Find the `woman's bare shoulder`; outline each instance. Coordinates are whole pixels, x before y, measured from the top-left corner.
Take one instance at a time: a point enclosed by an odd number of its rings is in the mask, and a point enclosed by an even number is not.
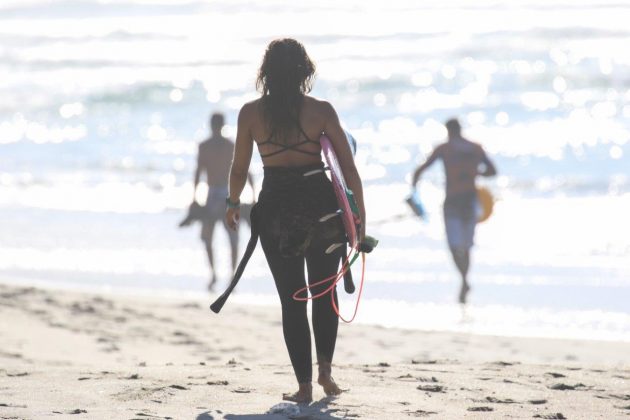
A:
[[[260,106],[260,98],[247,102],[242,106],[240,111],[239,114],[245,116],[255,115],[258,111]]]
[[[328,101],[317,98],[311,96],[305,95],[305,100],[304,105],[312,111],[316,112],[324,116],[329,116],[335,113],[334,108]]]

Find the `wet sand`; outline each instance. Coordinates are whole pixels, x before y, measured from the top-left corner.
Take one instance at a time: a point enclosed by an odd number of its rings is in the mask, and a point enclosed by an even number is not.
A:
[[[282,338],[279,307],[248,307],[229,303],[218,317],[206,308],[211,301],[98,294],[0,285],[0,418],[175,419],[281,419],[285,418],[334,419],[354,418],[391,419],[412,417],[445,418],[532,418],[555,419],[630,418],[630,343],[478,336],[464,334],[400,330],[361,325],[341,325],[333,376],[346,392],[337,398],[327,398],[316,384],[313,404],[307,407],[282,403],[281,394],[297,389]]]

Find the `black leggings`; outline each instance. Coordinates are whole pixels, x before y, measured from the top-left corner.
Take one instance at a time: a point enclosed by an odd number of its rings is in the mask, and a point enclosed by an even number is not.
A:
[[[340,258],[339,253],[325,254],[322,249],[309,249],[304,257],[284,257],[280,255],[277,245],[272,239],[261,235],[261,244],[273,276],[281,302],[283,331],[286,344],[296,377],[299,383],[312,382],[312,374],[311,337],[307,315],[307,302],[293,299],[293,294],[305,286],[304,262],[306,262],[309,285],[335,274],[338,270]],[[330,295],[326,294],[319,298],[312,300],[312,321],[318,362],[332,362],[338,329],[338,317],[332,306]],[[323,290],[331,283],[327,283],[312,289],[313,295]],[[337,294],[334,290],[334,299],[337,304]]]
[[[305,261],[308,274],[308,283],[312,284],[334,275],[338,271],[342,252],[340,248],[329,254],[325,253],[326,248],[340,239],[339,234],[343,235],[340,220],[336,217],[325,223],[317,222],[321,216],[335,211],[337,206],[332,185],[323,173],[305,178],[301,175],[312,168],[295,168],[288,173],[275,168],[265,168],[265,177],[259,203],[262,207],[261,218],[260,240],[281,301],[284,338],[298,383],[307,383],[312,381],[311,337],[307,314],[307,302],[293,299],[294,293],[306,286],[305,271]],[[332,362],[338,329],[338,317],[333,309],[330,294],[312,300],[312,321],[318,362]],[[316,294],[332,284],[327,282],[312,289],[311,293]],[[337,304],[337,294],[334,290],[334,299]]]

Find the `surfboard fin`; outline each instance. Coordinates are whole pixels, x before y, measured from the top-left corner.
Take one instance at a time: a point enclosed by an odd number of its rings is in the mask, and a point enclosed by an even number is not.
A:
[[[340,247],[345,245],[345,243],[334,243],[328,247],[325,251],[326,254],[330,254]]]
[[[339,209],[336,212],[327,214],[323,216],[319,219],[319,222],[325,222],[330,219],[336,216],[339,216],[343,214],[343,210]]]
[[[314,175],[320,173],[324,172],[324,169],[316,169],[304,173],[303,176],[305,177]]]

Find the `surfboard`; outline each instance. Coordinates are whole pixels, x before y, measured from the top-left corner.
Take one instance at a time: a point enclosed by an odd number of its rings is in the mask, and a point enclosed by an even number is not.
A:
[[[370,252],[378,245],[378,240],[367,235],[359,241],[358,235],[361,231],[361,220],[359,210],[352,192],[347,185],[332,143],[326,135],[322,134],[319,138],[323,156],[329,170],[333,189],[337,199],[338,211],[319,218],[322,222],[332,217],[341,217],[346,235],[347,243],[334,243],[326,250],[327,254],[341,247],[342,253],[341,267],[337,273],[324,279],[308,285],[293,294],[293,299],[300,301],[306,301],[319,298],[325,295],[330,295],[331,303],[334,311],[342,321],[349,323],[355,319],[362,293],[365,276],[365,254]],[[335,298],[336,284],[343,278],[345,291],[350,294],[354,293],[355,287],[352,278],[351,267],[360,255],[362,262],[361,279],[359,286],[357,300],[352,317],[348,319],[344,318],[341,314]],[[356,140],[346,132],[346,137],[353,154],[356,149]],[[329,284],[323,291],[313,294],[312,288],[325,284]],[[311,291],[310,297],[307,292]]]
[[[354,249],[358,249],[358,232],[360,232],[360,217],[358,207],[356,204],[352,191],[348,188],[332,144],[327,136],[324,133],[320,138],[320,143],[323,155],[330,172],[333,187],[341,213],[340,214],[348,240],[349,246]]]
[[[483,187],[477,187],[478,208],[477,209],[477,223],[481,223],[484,222],[492,215],[494,203],[494,198],[491,193],[487,188]]]

